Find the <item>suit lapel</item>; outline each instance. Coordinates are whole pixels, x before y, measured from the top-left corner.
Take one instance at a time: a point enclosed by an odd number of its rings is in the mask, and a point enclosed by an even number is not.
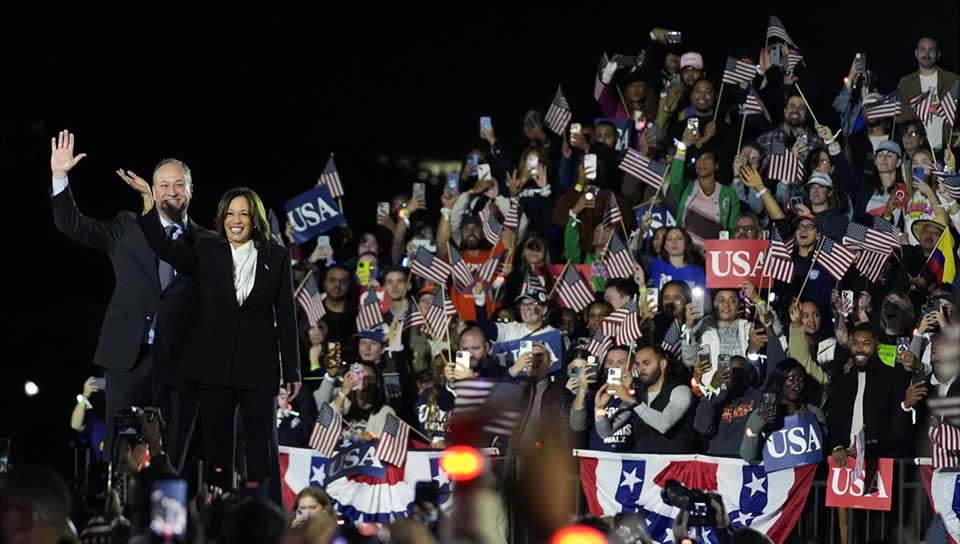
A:
[[[250,292],[240,307],[246,307],[255,301],[256,297],[260,296],[260,292],[265,281],[264,277],[269,272],[270,252],[270,246],[264,249],[257,251],[257,259],[254,282]]]

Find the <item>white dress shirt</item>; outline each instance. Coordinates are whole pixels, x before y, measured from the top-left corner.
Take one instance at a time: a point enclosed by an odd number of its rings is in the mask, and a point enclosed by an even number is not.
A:
[[[249,240],[238,247],[231,246],[234,274],[234,283],[238,305],[242,305],[251,291],[255,281],[257,258],[258,252],[254,244],[253,240]]]

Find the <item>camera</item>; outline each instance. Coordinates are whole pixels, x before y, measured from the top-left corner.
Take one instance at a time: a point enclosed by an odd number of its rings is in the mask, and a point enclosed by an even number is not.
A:
[[[689,489],[677,480],[667,480],[661,492],[661,497],[666,504],[687,511],[689,516],[688,526],[713,526],[716,521],[717,512],[710,500],[715,500],[722,505],[720,496],[716,494],[694,489]]]

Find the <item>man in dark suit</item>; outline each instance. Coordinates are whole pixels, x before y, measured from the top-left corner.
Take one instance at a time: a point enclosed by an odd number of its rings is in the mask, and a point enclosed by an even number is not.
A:
[[[51,143],[52,192],[51,199],[55,224],[60,231],[75,241],[109,255],[117,282],[106,311],[94,359],[95,364],[106,369],[107,451],[113,452],[113,421],[115,412],[135,406],[159,406],[166,422],[164,442],[170,450],[169,457],[176,468],[181,470],[196,414],[197,396],[182,384],[178,363],[180,348],[193,321],[199,296],[196,279],[179,275],[168,263],[160,261],[145,239],[133,212],[122,211],[111,220],[98,220],[82,215],[76,206],[67,177],[68,173],[86,154],[74,155],[74,135],[63,130]],[[175,159],[166,159],[154,169],[153,187],[160,199],[160,211],[168,236],[212,237],[211,233],[191,222],[186,215],[192,192],[192,183],[189,167]]]
[[[902,427],[913,430],[911,437],[916,450],[911,456],[924,457],[931,457],[931,445],[928,433],[931,426],[944,424],[942,417],[933,415],[924,399],[935,399],[960,396],[960,384],[957,361],[950,359],[945,360],[942,356],[946,341],[944,333],[938,333],[932,337],[930,348],[930,360],[933,370],[922,382],[910,384],[904,399],[899,423]],[[903,357],[915,360],[920,359],[917,355],[908,351]]]
[[[898,124],[917,117],[910,105],[910,100],[917,96],[930,90],[934,90],[935,103],[939,103],[945,94],[951,90],[958,80],[958,74],[939,68],[938,63],[941,55],[938,44],[935,39],[928,37],[922,37],[917,43],[915,54],[918,64],[918,70],[901,78],[898,85],[901,95],[901,114],[896,120]],[[926,124],[927,137],[932,147],[940,151],[949,140],[951,130],[956,129],[945,122],[941,116],[938,108]]]
[[[835,462],[841,466],[846,466],[848,454],[853,453],[854,438],[863,428],[867,458],[910,456],[909,439],[901,425],[891,424],[891,418],[900,412],[910,376],[899,366],[892,368],[885,365],[877,355],[877,337],[870,324],[860,324],[853,332],[851,346],[852,370],[831,381],[830,394],[828,404],[829,442]]]

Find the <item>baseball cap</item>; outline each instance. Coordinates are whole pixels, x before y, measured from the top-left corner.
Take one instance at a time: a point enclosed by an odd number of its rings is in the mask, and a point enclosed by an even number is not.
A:
[[[681,70],[687,67],[692,67],[696,69],[703,69],[703,60],[701,54],[694,52],[687,52],[682,55],[680,61],[680,68]]]
[[[899,157],[902,157],[902,152],[901,147],[897,143],[892,140],[887,140],[880,143],[877,147],[875,152],[878,153],[881,151],[887,151],[895,154]]]
[[[822,186],[833,189],[833,184],[832,179],[829,174],[820,172],[815,172],[807,179],[806,186],[808,187],[811,185],[818,185]]]
[[[525,292],[519,295],[514,301],[518,303],[525,299],[529,299],[538,304],[546,304],[547,300],[546,292],[538,287],[531,287]]]

